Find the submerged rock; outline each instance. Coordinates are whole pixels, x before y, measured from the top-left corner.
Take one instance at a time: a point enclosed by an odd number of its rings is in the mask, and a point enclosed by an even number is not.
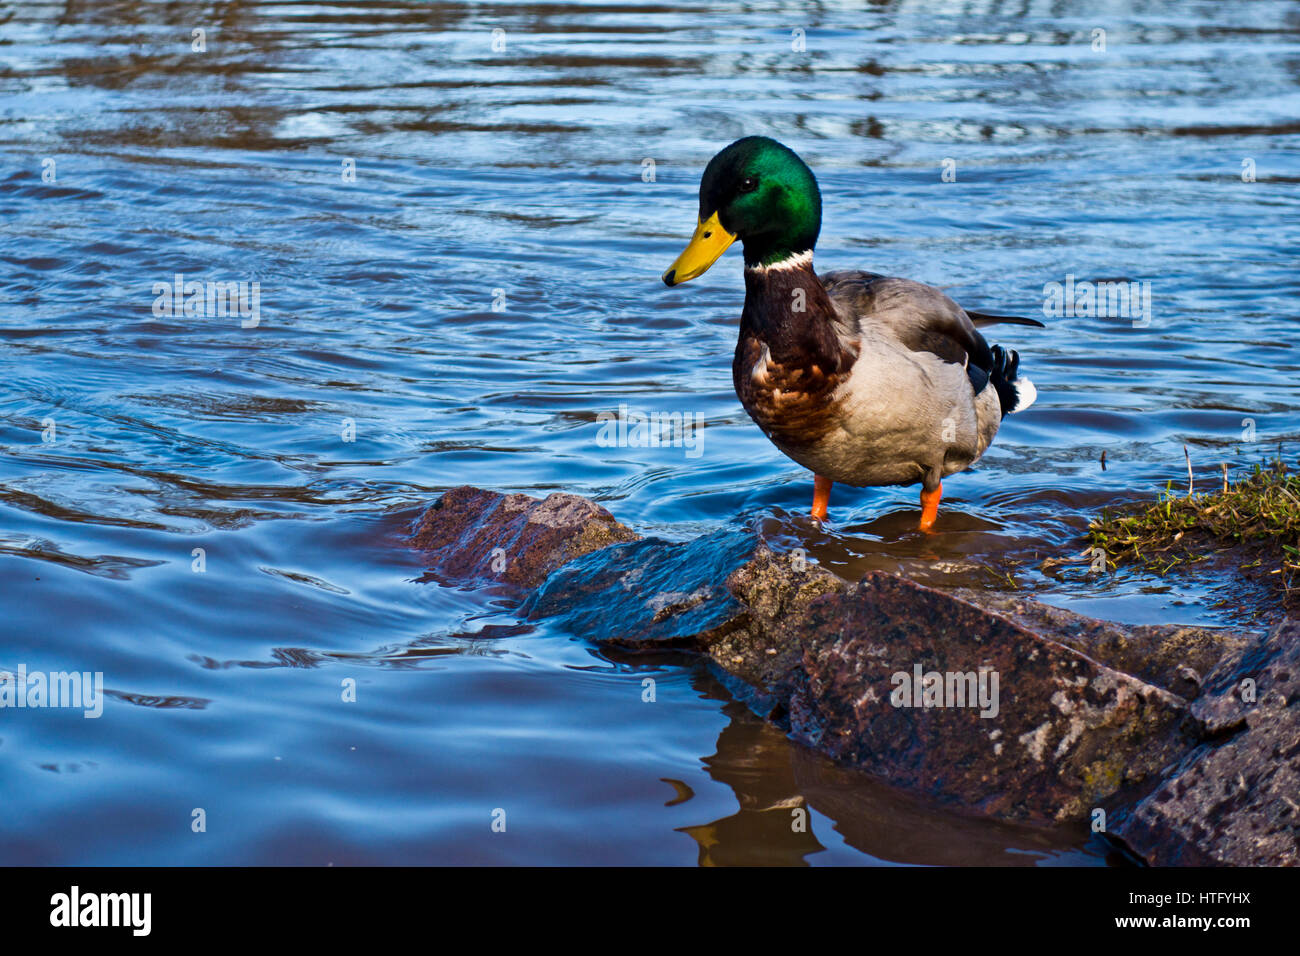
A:
[[[1242,635],[1196,628],[1129,627],[1097,621],[1027,600],[962,591],[961,597],[878,571],[853,585],[794,554],[777,554],[752,530],[723,530],[685,543],[638,537],[592,501],[559,493],[544,500],[459,487],[445,494],[421,519],[411,544],[429,554],[431,574],[442,581],[532,588],[519,609],[521,618],[547,618],[586,640],[634,652],[672,650],[703,654],[737,698],[811,748],[896,786],[958,808],[1014,822],[1078,822],[1103,809],[1123,823],[1113,829],[1131,850],[1154,862],[1294,861],[1296,759],[1297,635],[1270,638],[1268,648]],[[1230,695],[1248,670],[1273,702],[1251,710]],[[1238,773],[1251,793],[1225,794],[1218,773]],[[1227,818],[1211,826],[1204,816],[1212,811]]]
[[[575,634],[593,642],[613,644],[630,649],[700,648],[719,630],[731,627],[741,608],[723,583],[734,568],[746,562],[761,544],[754,535],[722,531],[681,544],[653,538],[617,545],[576,560],[554,572],[523,605],[520,613],[528,618],[551,617]]]

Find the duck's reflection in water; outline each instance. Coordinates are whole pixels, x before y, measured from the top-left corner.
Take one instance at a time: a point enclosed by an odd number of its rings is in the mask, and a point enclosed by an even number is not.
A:
[[[733,699],[710,676],[701,675],[697,685],[702,694],[728,700],[722,709],[731,721],[718,736],[716,752],[702,760],[711,778],[730,786],[740,807],[734,814],[710,822],[679,828],[697,842],[701,866],[811,865],[835,841],[824,834],[828,826],[848,845],[867,854],[880,865],[1102,865],[1105,852],[1080,828],[1040,828],[980,819],[946,810],[912,794],[903,793],[860,772],[846,769],[794,742]],[[682,802],[681,783],[673,802]]]

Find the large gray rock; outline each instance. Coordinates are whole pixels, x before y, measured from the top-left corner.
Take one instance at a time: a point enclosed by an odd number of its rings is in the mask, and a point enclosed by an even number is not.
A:
[[[1203,743],[1187,755],[1156,789],[1117,819],[1114,831],[1133,850],[1153,864],[1295,865],[1300,862],[1300,621],[1281,623],[1263,640],[1252,643],[1219,664],[1205,679],[1205,693],[1191,706]]]
[[[950,595],[876,571],[857,585],[813,602],[801,625],[807,635],[801,668],[795,674],[789,709],[793,736],[846,763],[889,778],[894,783],[1005,819],[1080,820],[1121,791],[1139,786],[1182,753],[1191,742],[1178,730],[1186,715],[1186,702],[1173,694],[1101,664],[1073,650]],[[914,674],[983,675],[985,695],[975,702],[954,695],[970,693],[971,685],[954,676],[940,706],[897,706],[904,685],[919,695]]]

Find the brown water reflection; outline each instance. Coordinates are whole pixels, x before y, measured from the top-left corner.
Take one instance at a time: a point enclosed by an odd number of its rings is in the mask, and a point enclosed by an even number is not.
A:
[[[715,753],[703,759],[711,778],[730,786],[740,807],[735,813],[707,823],[679,828],[698,842],[700,866],[809,865],[826,849],[816,832],[830,824],[845,843],[863,852],[879,864],[908,864],[954,866],[986,865],[996,862],[1006,865],[1034,865],[1047,859],[1098,862],[1105,849],[1090,846],[1091,861],[1081,852],[1088,842],[1086,833],[1017,826],[968,817],[945,810],[844,768],[793,742],[738,703],[720,695],[730,722],[719,735]]]

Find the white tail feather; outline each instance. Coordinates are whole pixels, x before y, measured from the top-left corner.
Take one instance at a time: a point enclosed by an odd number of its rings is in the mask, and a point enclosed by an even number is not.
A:
[[[1037,398],[1036,388],[1028,378],[1017,378],[1012,382],[1017,394],[1017,401],[1010,413],[1019,412],[1031,406]]]

